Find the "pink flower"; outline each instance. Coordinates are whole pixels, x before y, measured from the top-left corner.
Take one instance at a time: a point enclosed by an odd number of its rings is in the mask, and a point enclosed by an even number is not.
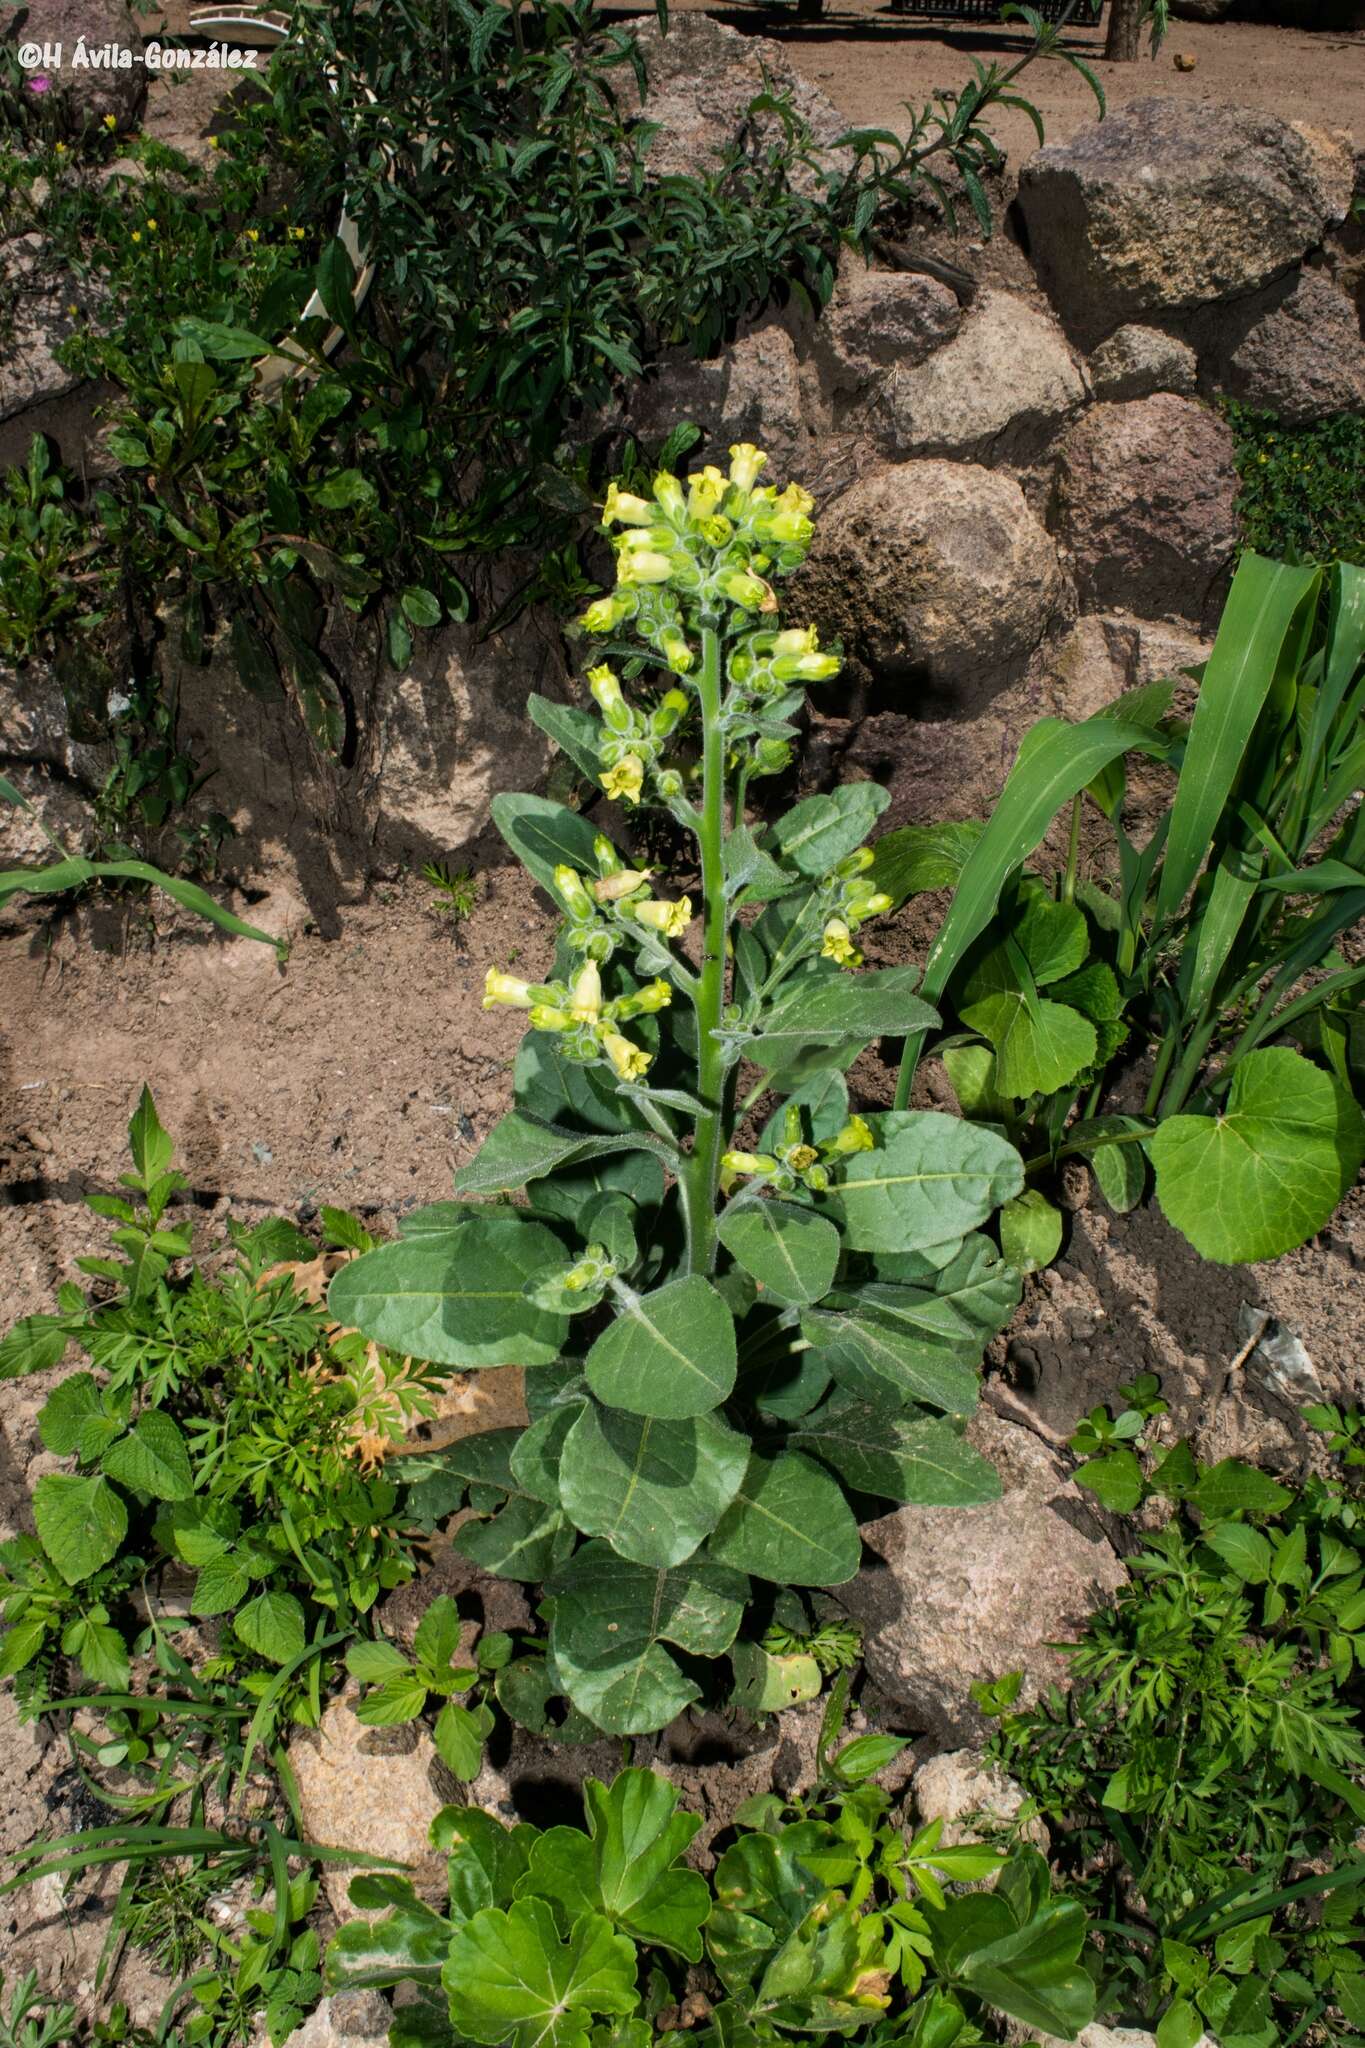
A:
[[[45,74],[38,74],[27,81],[28,89],[35,94],[41,94],[46,92],[50,89],[52,82],[49,76]]]

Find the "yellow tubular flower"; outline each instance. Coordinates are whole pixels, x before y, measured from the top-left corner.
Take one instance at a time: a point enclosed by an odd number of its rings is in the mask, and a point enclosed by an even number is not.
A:
[[[613,798],[620,798],[631,804],[638,803],[642,790],[644,770],[642,760],[632,752],[604,772],[601,779],[601,785],[605,794]]]
[[[578,1021],[568,1010],[544,1004],[532,1004],[529,1014],[529,1020],[533,1028],[544,1031],[563,1032],[573,1028]]]
[[[784,1163],[795,1173],[806,1173],[818,1160],[818,1153],[814,1147],[808,1144],[803,1143],[787,1148],[783,1154]]]
[[[698,521],[708,519],[716,512],[728,489],[728,479],[716,465],[707,465],[701,471],[693,473],[688,480],[688,511],[691,518]]]
[[[618,580],[621,585],[628,586],[636,584],[660,584],[668,581],[672,571],[670,557],[646,550],[623,555],[618,564]]]
[[[733,571],[722,579],[722,590],[735,604],[749,609],[772,610],[776,608],[775,596],[770,587],[762,578],[743,571]]]
[[[851,969],[861,964],[862,954],[852,945],[849,925],[842,919],[832,918],[824,926],[821,956],[835,961],[839,966]]]
[[[628,1081],[639,1079],[647,1072],[651,1062],[651,1056],[618,1033],[609,1031],[603,1035],[602,1046],[619,1080]]]
[[[840,1155],[872,1150],[875,1143],[870,1127],[861,1116],[853,1115],[825,1149],[830,1155]]]
[[[580,617],[579,623],[587,632],[610,632],[617,622],[617,608],[612,598],[605,597],[592,601]]]
[[[602,664],[586,672],[591,694],[608,723],[619,731],[627,730],[630,720],[619,680],[609,665]]]
[[[746,492],[752,489],[759,472],[767,463],[767,455],[752,444],[742,443],[732,445],[730,451],[731,461],[729,475],[731,483]]]
[[[616,523],[635,526],[647,526],[653,523],[655,508],[647,501],[634,494],[622,492],[614,481],[608,488],[601,523],[604,528]]]
[[[773,641],[772,654],[774,658],[795,657],[818,650],[818,631],[813,625],[804,629],[785,629],[777,633]]]
[[[655,476],[652,487],[654,499],[668,517],[675,518],[681,514],[684,502],[681,484],[676,476],[666,471],[661,471]]]
[[[685,894],[682,898],[672,902],[652,898],[631,908],[631,915],[635,921],[669,939],[678,939],[685,935],[692,918],[692,900]]]
[[[570,1008],[576,1018],[590,1019],[596,1016],[601,1006],[602,988],[599,970],[596,963],[590,960],[583,966],[573,984],[570,993]]]
[[[766,1174],[776,1171],[779,1162],[774,1156],[766,1154],[755,1154],[738,1151],[730,1151],[723,1154],[722,1165],[728,1172],[736,1174]]]
[[[527,982],[490,967],[486,974],[483,1003],[485,1009],[497,1006],[508,1006],[526,1009],[532,1007],[533,999]]]

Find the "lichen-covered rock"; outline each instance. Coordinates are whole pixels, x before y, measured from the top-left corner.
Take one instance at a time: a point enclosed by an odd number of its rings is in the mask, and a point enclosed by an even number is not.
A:
[[[1188,396],[1195,393],[1199,361],[1193,349],[1178,338],[1151,327],[1128,323],[1114,332],[1089,358],[1088,370],[1095,397],[1100,401],[1119,402],[1142,398],[1164,391]]]
[[[716,160],[744,138],[763,146],[783,140],[784,130],[776,115],[749,116],[750,102],[770,89],[786,95],[831,169],[851,164],[851,152],[830,147],[848,130],[848,122],[831,100],[793,64],[783,45],[769,39],[740,33],[702,13],[675,13],[665,37],[653,21],[634,31],[649,83],[641,118],[660,125],[645,162],[650,175],[699,174],[716,167]],[[798,168],[792,180],[797,189],[815,189],[814,173]]]
[[[37,405],[69,395],[83,379],[57,361],[57,350],[74,330],[76,310],[84,294],[73,298],[76,288],[70,277],[54,269],[46,257],[41,237],[35,233],[11,238],[0,244],[0,303],[13,327],[0,354],[0,422]]]
[[[1042,147],[1022,166],[1019,196],[1038,273],[1067,325],[1093,343],[1121,323],[1253,291],[1301,259],[1348,210],[1355,173],[1350,150],[1325,131],[1300,129],[1265,112],[1214,103],[1152,98],[1134,101],[1064,142]]]
[[[1028,1796],[1015,1780],[985,1760],[978,1751],[967,1748],[937,1754],[916,1771],[912,1784],[913,1805],[921,1823],[943,1822],[939,1843],[946,1847],[992,1839],[1017,1825],[1017,1838],[1048,1853],[1051,1843],[1049,1830],[1039,1815],[1018,1821]]]
[[[380,1993],[374,1990],[347,1990],[334,1993],[320,2002],[297,2029],[287,2037],[284,2048],[386,2048],[394,2016],[392,2008]]]
[[[1304,425],[1340,412],[1365,409],[1365,344],[1354,306],[1325,276],[1312,269],[1300,273],[1290,290],[1258,318],[1227,357],[1222,383],[1227,392],[1251,406],[1274,414],[1287,425]]]
[[[864,1541],[876,1561],[835,1596],[863,1626],[866,1669],[878,1688],[898,1705],[908,1725],[941,1741],[980,1740],[989,1727],[971,1699],[971,1684],[1018,1668],[1025,1675],[1020,1699],[1029,1704],[1051,1683],[1066,1683],[1068,1662],[1051,1644],[1076,1637],[1092,1610],[1123,1585],[1126,1573],[1085,1499],[1050,1450],[1030,1431],[981,1412],[969,1426],[969,1437],[1001,1474],[1001,1500],[966,1510],[902,1508],[863,1528]]]
[[[993,289],[982,293],[954,337],[917,364],[896,365],[879,385],[867,408],[867,428],[879,446],[898,458],[938,455],[985,463],[1031,460],[1087,402],[1087,384],[1056,321],[1013,294]]]
[[[1232,433],[1215,412],[1195,401],[1167,393],[1131,403],[1099,405],[1071,428],[1060,446],[1055,497],[1055,531],[1070,554],[1084,608],[1124,608],[1145,617],[1180,616],[1200,623],[1215,609],[1238,542]]]
[[[359,1910],[348,1901],[349,1882],[362,1866],[365,1853],[410,1865],[413,1882],[424,1895],[439,1900],[445,1883],[445,1862],[429,1844],[429,1826],[437,1810],[447,1801],[452,1781],[445,1777],[430,1734],[421,1724],[399,1727],[369,1727],[358,1720],[350,1700],[342,1696],[326,1707],[318,1729],[297,1731],[287,1753],[297,1782],[304,1839],[326,1846],[357,1850],[356,1867],[329,1860],[324,1866],[324,1886],[338,1920],[355,1918]]]
[[[854,674],[943,692],[955,717],[979,709],[1023,670],[1064,606],[1065,591],[1054,547],[1012,478],[974,465],[927,460],[897,464],[863,476],[826,508],[810,555],[791,592],[791,615],[819,619],[823,630],[842,635]]]

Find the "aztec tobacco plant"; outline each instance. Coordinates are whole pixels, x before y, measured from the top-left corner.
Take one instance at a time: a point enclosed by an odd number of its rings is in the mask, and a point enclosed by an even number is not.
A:
[[[746,821],[747,784],[786,765],[805,686],[838,672],[811,629],[781,628],[772,580],[800,564],[812,538],[808,494],[758,484],[765,457],[747,444],[685,481],[662,472],[649,499],[612,487],[602,523],[616,532],[617,582],[581,619],[607,646],[587,679],[599,715],[531,699],[532,716],[627,813],[661,807],[697,843],[698,898],[672,891],[580,814],[535,796],[503,795],[493,809],[503,836],[564,914],[554,960],[537,983],[489,970],[485,1002],[524,1009],[531,1027],[515,1064],[515,1106],[455,1180],[460,1200],[405,1217],[399,1240],[356,1259],[331,1284],[332,1314],[398,1352],[468,1369],[514,1362],[526,1368],[531,1427],[490,1431],[408,1464],[414,1511],[435,1521],[467,1501],[476,1511],[454,1540],[488,1570],[547,1585],[550,1676],[591,1722],[620,1734],[657,1728],[701,1694],[694,1662],[733,1650],[751,1602],[767,1602],[741,1649],[746,1697],[782,1695],[755,1662],[776,1587],[837,1586],[856,1572],[865,1501],[971,1505],[996,1496],[996,1476],[959,1434],[977,1399],[979,1352],[1015,1307],[1020,1283],[982,1227],[1024,1187],[1021,1157],[999,1134],[938,1113],[850,1114],[844,1071],[869,1039],[935,1023],[909,966],[860,973],[856,931],[890,902],[869,880],[865,836],[888,799],[870,783],[807,799],[767,829]],[[754,1135],[741,1128],[763,1102],[770,1112]]]

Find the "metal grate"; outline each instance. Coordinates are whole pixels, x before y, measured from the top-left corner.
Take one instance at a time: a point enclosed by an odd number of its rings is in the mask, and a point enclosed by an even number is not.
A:
[[[967,21],[998,22],[1000,0],[890,0],[892,13]],[[1060,20],[1069,0],[1030,0],[1045,23]],[[1083,4],[1073,18],[1073,25],[1093,25],[1099,20],[1102,6],[1095,7],[1093,13]]]

